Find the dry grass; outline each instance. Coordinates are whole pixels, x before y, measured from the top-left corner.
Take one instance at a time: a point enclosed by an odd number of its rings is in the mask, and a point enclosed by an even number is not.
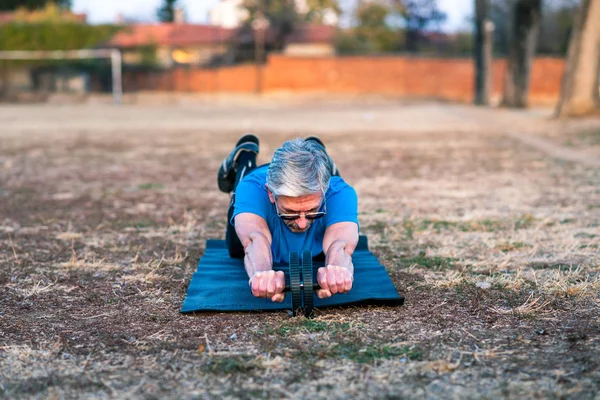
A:
[[[91,109],[76,109],[70,120],[53,117],[61,108],[32,108],[41,115],[0,111],[0,305],[0,397],[15,398],[569,398],[595,399],[600,394],[600,212],[600,170],[554,159],[501,133],[516,123],[560,145],[560,131],[573,137],[571,150],[596,137],[587,133],[576,136],[577,124],[551,123],[527,114],[484,111],[448,106],[386,104],[376,115],[389,132],[333,131],[345,107],[360,116],[364,106],[319,105],[296,111],[279,106],[282,123],[260,133],[262,163],[283,140],[304,134],[305,121],[323,121],[323,138],[343,175],[359,192],[361,229],[407,301],[403,308],[367,307],[318,310],[316,319],[292,318],[286,313],[211,313],[181,316],[179,310],[207,238],[223,238],[228,197],[217,191],[214,179],[217,166],[241,132],[224,128],[232,120],[253,119],[254,111],[214,107],[211,113],[183,108],[152,108],[151,124],[144,124],[138,109],[110,110],[114,117],[108,122]],[[196,112],[213,121],[213,127],[197,128]],[[397,113],[403,113],[415,133],[398,126]],[[586,132],[600,123],[586,121]]]

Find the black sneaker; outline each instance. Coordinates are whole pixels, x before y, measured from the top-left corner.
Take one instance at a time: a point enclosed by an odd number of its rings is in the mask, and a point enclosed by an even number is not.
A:
[[[249,134],[240,138],[232,151],[223,161],[218,172],[218,184],[219,188],[222,192],[229,193],[234,189],[236,174],[237,161],[241,153],[246,152],[254,153],[255,155],[259,153],[259,140],[255,135]]]
[[[328,158],[331,169],[331,176],[340,176],[339,171],[336,165],[329,155],[327,154],[325,146],[321,139],[315,136],[310,136],[305,139],[307,141],[313,141],[317,143],[321,146],[323,151],[327,157]]]

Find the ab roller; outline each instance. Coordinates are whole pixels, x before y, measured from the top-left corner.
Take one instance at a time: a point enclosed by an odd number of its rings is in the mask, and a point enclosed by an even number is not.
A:
[[[313,275],[313,269],[312,256],[310,251],[304,251],[302,257],[302,264],[300,261],[298,252],[290,252],[289,257],[289,268],[290,284],[283,290],[291,292],[292,300],[292,312],[295,317],[299,309],[303,309],[305,317],[309,318],[313,317],[314,305],[314,290],[321,288],[315,281]]]

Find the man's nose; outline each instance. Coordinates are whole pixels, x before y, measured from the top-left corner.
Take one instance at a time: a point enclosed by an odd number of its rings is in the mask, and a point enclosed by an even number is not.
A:
[[[297,219],[296,223],[300,229],[302,229],[306,228],[308,221],[305,217],[304,214],[300,214],[302,215]]]

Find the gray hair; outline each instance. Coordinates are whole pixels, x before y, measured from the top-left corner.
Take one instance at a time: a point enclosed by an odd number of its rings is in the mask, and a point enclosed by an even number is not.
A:
[[[328,157],[321,146],[316,142],[312,140],[307,141],[301,138],[298,138],[284,142],[282,146],[275,151],[267,173],[267,185],[275,197],[281,196],[298,197],[313,194],[324,194],[328,188],[331,175],[331,171]]]

